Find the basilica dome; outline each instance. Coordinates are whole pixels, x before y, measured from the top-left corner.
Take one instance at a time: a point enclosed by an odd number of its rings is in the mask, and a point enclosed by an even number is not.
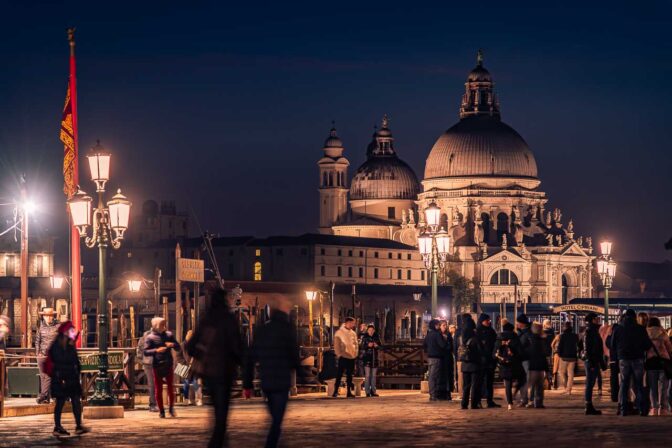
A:
[[[411,168],[405,162],[398,158],[393,145],[394,139],[388,126],[388,119],[384,116],[381,128],[374,133],[373,140],[367,150],[367,159],[356,171],[351,182],[350,191],[350,200],[382,199],[402,199],[413,200],[417,199],[417,195],[421,190],[417,177]]]
[[[498,99],[494,91],[494,83],[489,72],[483,66],[482,52],[479,52],[477,65],[470,73],[465,84],[466,89],[460,109],[460,121],[440,136],[434,145],[426,161],[424,179],[434,179],[456,177],[499,177],[537,179],[538,173],[535,159],[525,140],[513,129],[501,121]]]

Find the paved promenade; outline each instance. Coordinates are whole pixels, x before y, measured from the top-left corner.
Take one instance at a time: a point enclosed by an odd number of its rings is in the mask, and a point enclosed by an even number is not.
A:
[[[615,406],[605,398],[595,403],[606,415],[594,417],[584,417],[580,389],[576,389],[576,396],[567,397],[555,392],[548,393],[547,409],[516,409],[510,412],[505,409],[461,411],[457,402],[428,403],[427,396],[415,391],[382,391],[381,398],[329,399],[314,395],[291,400],[284,428],[283,447],[346,447],[515,446],[536,447],[667,446],[672,438],[672,417],[615,417]],[[87,421],[93,432],[78,439],[71,439],[64,445],[106,447],[204,447],[209,430],[211,409],[207,407],[177,407],[178,418],[162,420],[144,410],[128,411],[124,419]],[[232,447],[263,447],[267,421],[264,405],[260,398],[249,401],[235,401],[230,417],[230,439]],[[51,415],[0,419],[0,447],[58,446],[59,442],[51,436],[52,424]],[[69,429],[75,425],[69,415],[63,424]]]

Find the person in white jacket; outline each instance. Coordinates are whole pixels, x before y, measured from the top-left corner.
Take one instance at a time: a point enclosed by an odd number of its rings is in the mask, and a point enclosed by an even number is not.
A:
[[[354,391],[353,377],[355,362],[359,351],[357,335],[354,329],[356,324],[355,319],[351,317],[347,317],[342,325],[335,334],[334,339],[334,347],[337,360],[338,366],[333,397],[337,397],[339,388],[344,371],[346,375],[347,395],[348,398],[354,398],[353,389]]]

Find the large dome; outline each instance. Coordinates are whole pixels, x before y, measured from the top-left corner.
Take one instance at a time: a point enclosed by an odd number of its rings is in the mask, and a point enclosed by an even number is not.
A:
[[[464,118],[440,136],[434,145],[427,159],[425,169],[425,179],[437,178],[474,176],[485,177],[492,176],[537,178],[538,173],[535,158],[523,138],[511,127],[500,121],[498,117],[487,115],[472,115]]]
[[[415,200],[420,190],[420,185],[414,172],[408,165],[394,155],[385,157],[373,157],[362,164],[355,173],[351,183],[350,195],[351,200],[381,199],[408,199]]]

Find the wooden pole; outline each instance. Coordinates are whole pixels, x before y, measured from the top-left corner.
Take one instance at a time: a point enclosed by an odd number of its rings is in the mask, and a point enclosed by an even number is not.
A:
[[[134,307],[130,306],[129,312],[130,318],[130,345],[133,346],[135,345],[135,316]]]
[[[180,342],[182,341],[183,322],[182,303],[181,284],[179,274],[179,264],[181,256],[181,248],[178,242],[176,246],[175,254],[176,268],[175,296],[176,297],[175,306],[175,332],[177,341]]]
[[[28,316],[29,312],[28,307],[28,268],[29,266],[28,247],[29,217],[25,202],[27,199],[26,184],[25,177],[22,177],[21,186],[21,198],[23,203],[19,205],[21,219],[20,268],[21,315],[21,348],[28,348],[28,341],[29,323]]]

